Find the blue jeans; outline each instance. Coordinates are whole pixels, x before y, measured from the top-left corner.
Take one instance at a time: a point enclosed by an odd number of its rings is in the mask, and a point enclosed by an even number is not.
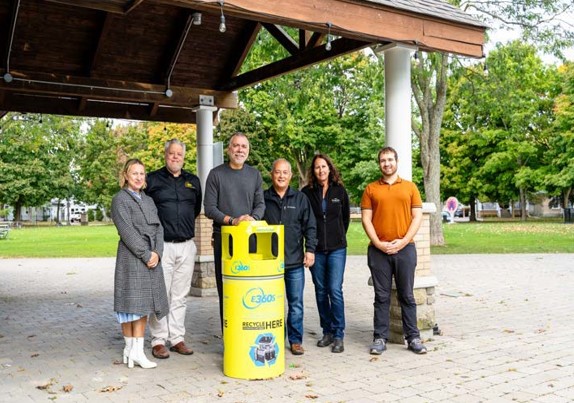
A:
[[[312,278],[315,286],[315,293],[318,310],[320,318],[320,324],[324,335],[331,334],[337,339],[344,339],[345,320],[343,292],[342,288],[346,259],[346,247],[329,252],[315,252],[315,262],[311,269]]]
[[[305,278],[304,266],[300,266],[298,267],[286,269],[284,273],[284,278],[286,291],[286,295],[288,303],[287,328],[287,335],[290,344],[301,344],[303,336],[303,320],[304,316],[303,311],[303,302]]]

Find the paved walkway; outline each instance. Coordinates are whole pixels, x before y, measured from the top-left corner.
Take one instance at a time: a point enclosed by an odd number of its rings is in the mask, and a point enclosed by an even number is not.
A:
[[[369,356],[367,348],[372,334],[372,289],[366,285],[368,276],[365,257],[349,257],[345,283],[347,326],[344,354],[332,354],[329,349],[315,347],[319,329],[312,284],[309,277],[306,290],[305,355],[296,357],[287,352],[285,374],[274,379],[262,381],[248,381],[229,378],[222,374],[222,351],[216,297],[190,298],[186,323],[188,331],[187,340],[196,351],[193,356],[173,356],[152,370],[130,369],[120,363],[123,340],[112,312],[114,259],[0,259],[0,402],[92,401],[141,402],[254,402],[269,400],[291,402],[359,402],[382,401],[420,402],[447,401],[451,402],[508,401],[565,402],[574,400],[574,352],[572,335],[574,328],[574,255],[476,255],[440,256],[432,256],[433,271],[439,280],[436,305],[437,319],[443,334],[427,342],[429,353],[423,357],[407,351],[405,346],[393,345],[380,357]]]

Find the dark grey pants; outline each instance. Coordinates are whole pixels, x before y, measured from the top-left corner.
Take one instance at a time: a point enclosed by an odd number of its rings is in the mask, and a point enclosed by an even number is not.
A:
[[[403,332],[408,342],[420,335],[417,325],[416,303],[413,294],[414,278],[417,261],[416,246],[412,242],[395,255],[388,255],[369,244],[368,251],[368,265],[371,271],[375,295],[374,302],[374,338],[381,338],[387,341],[389,336],[390,320],[390,302],[392,282],[392,277],[394,276],[398,296],[398,300],[401,307],[402,315]]]

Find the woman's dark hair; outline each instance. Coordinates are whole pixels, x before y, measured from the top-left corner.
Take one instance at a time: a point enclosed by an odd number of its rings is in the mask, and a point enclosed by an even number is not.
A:
[[[334,165],[331,159],[325,154],[318,153],[314,155],[311,163],[309,171],[310,185],[314,187],[320,186],[316,178],[314,172],[314,168],[315,162],[318,158],[325,160],[329,168],[329,182],[335,183],[339,185],[343,186],[342,180],[338,170]]]

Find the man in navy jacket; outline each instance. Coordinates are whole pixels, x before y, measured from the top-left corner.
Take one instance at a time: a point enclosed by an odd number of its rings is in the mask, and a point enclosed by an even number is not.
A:
[[[305,268],[314,265],[314,253],[317,242],[316,235],[316,221],[308,199],[304,194],[289,187],[292,174],[290,163],[284,159],[279,159],[274,162],[271,174],[273,186],[264,192],[264,198],[266,207],[264,218],[268,224],[284,224],[284,244],[285,275],[284,275],[288,305],[287,332],[292,354],[301,355],[305,352],[302,346],[303,330],[303,295],[305,279]]]

